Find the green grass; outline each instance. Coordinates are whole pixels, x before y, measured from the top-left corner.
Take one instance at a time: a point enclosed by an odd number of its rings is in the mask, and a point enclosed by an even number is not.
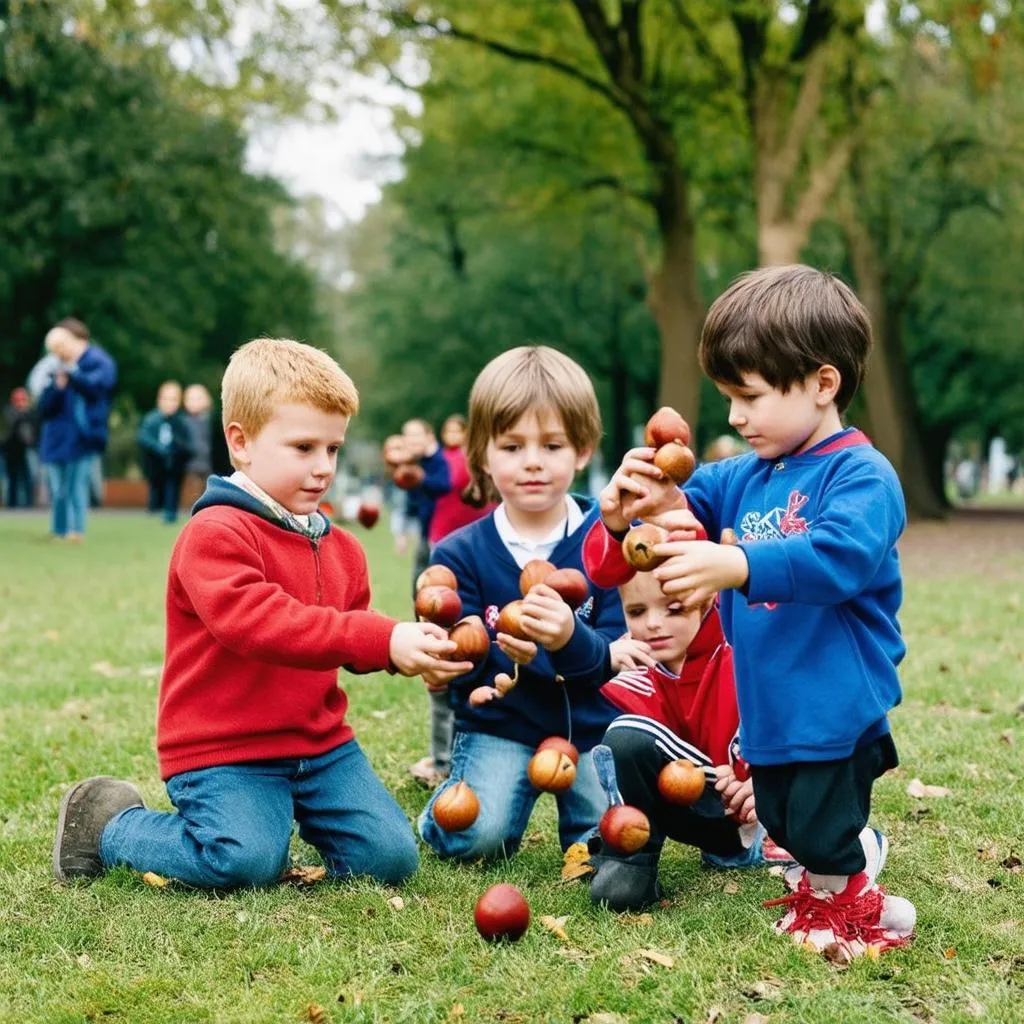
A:
[[[0,1021],[36,1022],[301,1022],[318,1003],[325,1021],[533,1021],[742,1022],[755,1013],[772,1022],[1019,1021],[1024,1017],[1024,876],[1000,864],[1012,852],[1024,856],[1024,721],[1015,710],[1024,693],[1019,642],[1024,526],[1002,551],[998,570],[942,576],[939,558],[931,573],[909,581],[903,620],[911,651],[903,674],[907,701],[892,717],[903,766],[876,787],[875,821],[893,840],[884,882],[919,907],[918,938],[912,947],[841,971],[774,936],[763,900],[780,894],[780,880],[759,872],[702,872],[694,851],[670,844],[661,873],[672,903],[649,917],[617,917],[592,908],[585,885],[561,886],[552,801],[541,799],[520,856],[489,868],[442,865],[424,849],[420,871],[402,891],[404,910],[388,906],[394,891],[364,882],[209,895],[177,886],[156,890],[125,869],[87,886],[58,887],[49,873],[52,833],[62,789],[74,779],[101,772],[133,778],[154,806],[169,806],[155,770],[153,724],[162,642],[162,590],[173,531],[134,515],[95,517],[80,549],[42,543],[42,517],[0,517]],[[347,680],[355,729],[376,768],[412,818],[427,799],[405,773],[427,742],[427,697],[416,681],[374,677]],[[535,925],[515,947],[488,947],[472,928],[472,906],[483,887],[501,879],[521,886],[536,916],[567,915],[568,945]],[[393,558],[384,529],[361,535],[369,549],[377,607],[400,615],[407,610],[408,564]],[[905,792],[912,777],[951,788],[951,797],[919,801]],[[961,524],[939,537],[962,553],[971,536]],[[672,969],[643,959],[643,948],[673,956]],[[295,861],[314,864],[315,853],[295,841]]]

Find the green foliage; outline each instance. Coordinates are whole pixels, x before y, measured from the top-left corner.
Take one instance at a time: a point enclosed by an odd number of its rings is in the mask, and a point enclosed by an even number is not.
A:
[[[5,339],[0,352],[0,386],[19,384],[40,354],[45,328],[64,315],[80,316],[120,364],[120,390],[142,408],[150,406],[157,383],[168,377],[216,384],[226,356],[243,339],[264,332],[319,336],[311,272],[275,249],[272,215],[289,201],[279,185],[244,171],[244,140],[231,121],[195,112],[169,94],[163,79],[139,64],[117,63],[84,40],[67,33],[60,12],[48,3],[12,7],[0,25],[0,309]]]

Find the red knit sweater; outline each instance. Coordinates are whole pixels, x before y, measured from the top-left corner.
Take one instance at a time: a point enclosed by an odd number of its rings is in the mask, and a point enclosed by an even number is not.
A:
[[[339,665],[359,674],[387,668],[394,620],[367,610],[370,596],[365,555],[355,538],[335,527],[315,545],[307,538],[240,508],[221,505],[200,510],[181,533],[171,556],[166,603],[167,645],[158,706],[157,743],[162,779],[189,770],[243,761],[316,756],[353,738],[345,719],[347,699],[336,678]]]

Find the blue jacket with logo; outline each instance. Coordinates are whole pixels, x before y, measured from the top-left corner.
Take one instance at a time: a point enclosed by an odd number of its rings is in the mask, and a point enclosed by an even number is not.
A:
[[[745,759],[755,766],[844,758],[861,745],[889,731],[887,713],[902,697],[896,668],[906,652],[897,619],[903,588],[895,544],[907,523],[903,496],[895,470],[861,432],[850,427],[802,453],[765,461],[753,453],[700,467],[684,488],[690,507],[715,542],[725,527],[736,531],[750,568],[744,593],[729,589],[721,594],[722,625],[734,648],[736,686],[740,715],[740,748]]]
[[[537,657],[519,670],[519,684],[505,696],[478,707],[468,705],[468,694],[477,686],[492,685],[496,673],[513,674],[513,662],[492,642],[488,656],[474,671],[454,681],[449,688],[449,700],[454,710],[458,730],[496,735],[533,747],[552,734],[567,737],[584,753],[600,742],[607,726],[620,712],[600,693],[600,687],[612,676],[608,644],[626,632],[619,592],[590,584],[590,595],[576,613],[575,631],[566,646],[552,653],[540,648]],[[430,563],[449,566],[458,581],[464,616],[477,615],[483,618],[493,642],[498,614],[506,604],[522,597],[519,586],[520,568],[496,531],[493,513],[450,534],[434,547]],[[557,567],[582,570],[582,541],[599,517],[595,500],[573,495],[585,515],[582,525],[559,543],[547,560]]]

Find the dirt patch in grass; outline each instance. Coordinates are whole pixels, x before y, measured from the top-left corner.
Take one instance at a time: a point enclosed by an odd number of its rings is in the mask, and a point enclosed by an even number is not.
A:
[[[979,573],[1001,580],[1024,577],[1024,512],[962,510],[946,521],[923,521],[912,523],[898,545],[905,575],[919,578]]]

